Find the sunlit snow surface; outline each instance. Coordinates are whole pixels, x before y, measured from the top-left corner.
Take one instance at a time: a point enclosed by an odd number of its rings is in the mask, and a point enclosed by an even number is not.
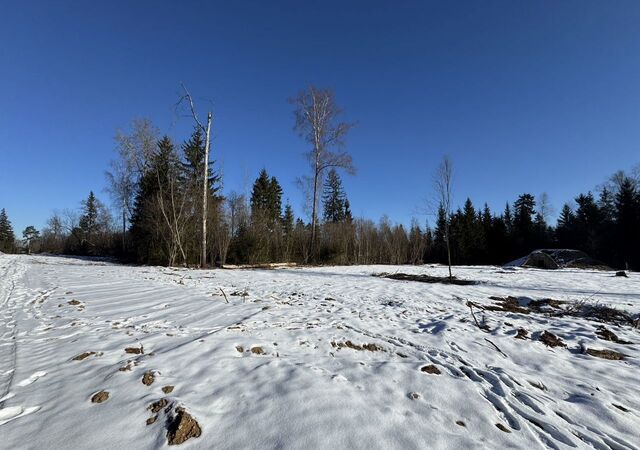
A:
[[[474,310],[478,321],[485,320],[491,331],[486,334],[475,325],[466,302],[493,303],[489,296],[524,296],[534,299],[581,300],[614,306],[634,314],[640,313],[640,274],[632,273],[628,278],[614,277],[612,272],[520,269],[507,271],[494,267],[455,267],[457,276],[482,282],[473,286],[455,286],[383,279],[370,276],[379,271],[445,275],[444,267],[360,266],[265,270],[195,270],[126,266],[69,258],[0,255],[0,449],[157,448],[167,446],[164,414],[153,424],[146,426],[148,404],[162,398],[184,407],[202,426],[202,435],[183,444],[183,448],[327,449],[528,448],[574,448],[623,449],[640,447],[640,332],[629,327],[606,326],[631,345],[603,341],[594,334],[600,324],[583,319]],[[584,348],[609,349],[629,355],[625,361],[610,361],[583,354]],[[545,329],[562,338],[568,347],[549,348],[536,339]],[[107,402],[91,404],[91,396],[102,389],[111,393]],[[374,343],[380,351],[360,350],[337,345],[348,341],[355,346]],[[140,382],[144,372],[155,371],[155,382],[149,387]],[[144,355],[128,354],[123,349],[143,345]],[[518,327],[530,332],[527,340],[514,339]],[[440,370],[440,375],[420,371],[430,363]],[[71,359],[85,352],[97,352],[79,362]],[[173,393],[163,394],[162,386],[175,385]],[[255,354],[249,349],[260,346],[265,354]]]

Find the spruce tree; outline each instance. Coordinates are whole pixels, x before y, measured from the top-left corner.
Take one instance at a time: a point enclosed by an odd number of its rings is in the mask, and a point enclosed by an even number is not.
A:
[[[519,254],[524,254],[533,250],[535,246],[534,237],[534,224],[533,220],[535,211],[535,200],[533,196],[525,193],[519,196],[514,203],[514,213],[512,229],[514,238],[515,248]]]
[[[271,228],[278,222],[281,216],[282,194],[282,189],[279,183],[275,177],[269,177],[266,169],[262,169],[258,177],[255,181],[253,187],[250,201],[252,220],[255,222],[264,222]]]
[[[344,222],[346,218],[346,207],[345,209],[346,196],[342,187],[342,183],[340,177],[335,169],[331,169],[328,173],[323,188],[323,195],[322,197],[324,209],[323,214],[323,219],[327,222],[337,223]]]
[[[615,199],[616,215],[616,247],[618,255],[618,264],[623,267],[628,266],[633,269],[640,269],[640,232],[640,202],[639,195],[635,187],[635,182],[626,176],[621,183]]]
[[[194,131],[188,140],[182,144],[183,160],[180,164],[180,172],[182,183],[197,192],[200,191],[200,196],[195,195],[198,200],[197,205],[201,204],[203,180],[205,151],[205,141],[200,127],[195,127]],[[221,190],[221,176],[215,172],[213,168],[215,160],[209,161],[208,182],[211,196],[215,196]]]
[[[295,219],[293,211],[291,205],[287,201],[282,219],[283,232],[286,236],[290,236],[294,229]]]
[[[10,221],[4,208],[0,212],[0,251],[6,253],[13,253],[15,246],[15,237],[11,222]]]
[[[280,185],[275,176],[272,176],[269,183],[268,198],[267,207],[268,215],[268,219],[270,223],[275,225],[279,221],[281,217],[282,209],[282,199],[283,191]]]

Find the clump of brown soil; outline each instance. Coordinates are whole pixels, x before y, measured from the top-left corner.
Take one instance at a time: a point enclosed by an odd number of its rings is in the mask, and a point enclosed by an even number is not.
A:
[[[109,399],[109,392],[102,390],[95,394],[91,397],[91,402],[94,403],[101,403]]]
[[[144,354],[144,350],[142,344],[139,348],[137,347],[128,347],[124,349],[125,352],[129,354]]]
[[[181,407],[176,408],[176,414],[173,420],[169,424],[167,432],[167,441],[169,445],[179,445],[191,438],[198,438],[201,434],[201,428],[195,419]]]
[[[88,357],[96,354],[96,352],[90,351],[89,352],[85,352],[76,356],[71,359],[75,361],[80,361],[85,359]]]
[[[362,351],[364,350],[372,352],[377,351],[383,351],[383,348],[373,343],[360,345],[354,343],[348,340],[344,342],[336,342],[332,341],[331,343],[332,347],[337,348],[349,348],[355,350]]]
[[[234,348],[240,353],[243,353],[244,352],[244,348],[242,346],[238,345]]]
[[[611,360],[624,360],[627,355],[611,350],[607,349],[598,350],[596,349],[587,348],[586,353],[592,356],[597,357],[604,359]]]
[[[502,431],[506,433],[510,433],[510,430],[503,425],[504,424],[496,423],[496,427]]]
[[[596,332],[597,335],[602,339],[613,342],[621,344],[631,344],[631,342],[619,339],[617,335],[610,330],[603,326],[601,326]]]
[[[80,305],[81,303],[80,301],[73,299],[75,300],[73,300],[66,302],[70,305],[77,306],[75,305]]]
[[[519,328],[515,337],[516,339],[520,339],[524,340],[527,339],[528,333],[528,331],[523,328]]]
[[[142,383],[147,386],[150,386],[155,380],[155,376],[153,372],[154,371],[148,371],[143,374],[142,381]]]
[[[524,314],[529,314],[530,312],[527,308],[520,306],[518,299],[515,297],[510,296],[502,298],[500,297],[493,296],[489,299],[499,302],[495,304],[487,306],[483,306],[482,309],[490,311],[497,311],[517,313]]]
[[[435,365],[431,364],[426,366],[425,366],[420,369],[421,371],[426,373],[438,375],[442,373],[441,372]]]
[[[264,355],[265,353],[265,351],[259,346],[255,346],[250,348],[251,353],[258,355]]]
[[[421,274],[414,274],[396,273],[392,274],[384,273],[373,274],[373,276],[395,280],[412,281],[427,283],[437,283],[459,285],[472,285],[477,284],[476,281],[459,279],[455,277],[440,277]]]
[[[146,425],[150,425],[156,422],[156,421],[158,417],[159,416],[155,415],[151,417],[149,417],[146,421]]]
[[[170,385],[169,385],[162,387],[162,389],[163,393],[168,394],[169,394],[174,391],[174,386]]]
[[[566,347],[566,344],[558,337],[551,333],[547,331],[544,331],[540,337],[539,340],[546,345],[550,347]]]
[[[153,413],[157,413],[167,406],[169,403],[167,399],[163,398],[149,405],[147,409],[151,411]]]

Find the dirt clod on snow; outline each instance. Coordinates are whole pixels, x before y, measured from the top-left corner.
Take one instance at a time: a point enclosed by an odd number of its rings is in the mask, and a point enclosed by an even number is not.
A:
[[[544,331],[540,337],[539,340],[546,345],[550,347],[566,347],[566,344],[558,337],[551,333],[547,331]]]
[[[101,403],[109,399],[109,392],[102,390],[95,394],[91,397],[91,402],[94,403]]]
[[[149,371],[145,372],[142,378],[142,383],[147,386],[150,386],[155,380],[155,376],[153,372],[154,371]]]
[[[96,352],[91,351],[89,352],[85,352],[76,356],[71,359],[75,361],[80,361],[85,359],[90,356],[96,354]]]
[[[438,375],[442,373],[441,372],[435,365],[431,364],[421,368],[421,371],[426,373]]]
[[[201,429],[197,421],[188,413],[181,406],[176,409],[176,414],[172,421],[169,424],[167,432],[167,441],[169,445],[179,445],[191,438],[198,438],[201,434]]]

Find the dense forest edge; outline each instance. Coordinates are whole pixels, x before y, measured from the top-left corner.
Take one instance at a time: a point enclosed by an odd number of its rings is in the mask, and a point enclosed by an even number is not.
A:
[[[222,176],[208,156],[206,129],[196,120],[192,134],[182,143],[175,143],[145,119],[133,120],[128,131],[116,134],[116,157],[106,172],[110,207],[90,191],[78,209],[55,210],[41,231],[28,225],[17,240],[7,211],[0,209],[0,253],[25,252],[114,257],[124,262],[159,265],[203,266],[289,262],[301,264],[403,264],[444,263],[478,265],[485,264],[500,265],[541,248],[568,248],[581,250],[610,267],[635,270],[640,269],[640,164],[628,173],[619,170],[592,191],[580,194],[562,207],[555,225],[549,223],[553,210],[546,195],[520,194],[500,212],[491,211],[487,204],[475,205],[469,197],[455,212],[450,205],[453,177],[443,189],[443,167],[452,170],[451,161],[446,157],[434,175],[436,196],[433,228],[414,219],[409,227],[394,223],[385,215],[377,223],[370,219],[353,217],[350,203],[340,174],[356,174],[353,162],[345,147],[345,138],[353,124],[338,120],[341,113],[332,91],[310,87],[290,100],[294,106],[295,130],[309,145],[310,173],[296,180],[307,196],[308,220],[296,216],[290,203],[283,204],[283,189],[279,181],[264,168],[254,181],[250,196],[235,192],[222,193]],[[206,212],[206,260],[202,260],[202,210]],[[310,113],[318,110],[318,104],[325,108],[321,116]],[[207,186],[205,203],[202,186]]]

